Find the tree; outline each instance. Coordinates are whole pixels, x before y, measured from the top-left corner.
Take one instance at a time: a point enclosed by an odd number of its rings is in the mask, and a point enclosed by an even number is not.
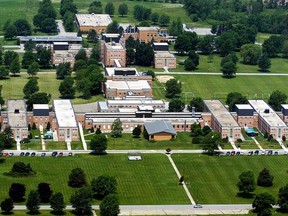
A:
[[[27,36],[32,34],[32,32],[31,27],[29,23],[26,19],[20,19],[16,20],[14,24],[17,30],[17,35],[20,36]]]
[[[272,92],[269,98],[268,103],[275,111],[281,111],[281,104],[285,104],[287,99],[287,95],[285,93],[281,92],[278,90]]]
[[[36,47],[36,42],[32,41],[32,39],[29,39],[29,41],[25,42],[24,46],[24,50],[27,51],[33,51]]]
[[[98,154],[102,154],[105,153],[105,152],[107,148],[107,140],[108,142],[106,135],[101,133],[99,134],[95,134],[92,138],[90,143],[90,147],[94,152]]]
[[[185,107],[185,103],[179,98],[173,98],[169,103],[169,112],[181,112],[183,111]]]
[[[28,99],[32,96],[31,95],[39,91],[38,81],[37,78],[33,77],[31,77],[25,85],[23,89],[24,97],[24,98]]]
[[[58,79],[65,79],[68,75],[68,77],[71,76],[71,71],[70,62],[65,62],[67,63],[60,63],[56,71],[57,80]]]
[[[64,25],[66,31],[71,32],[74,30],[74,20],[75,14],[69,11],[67,11],[64,15],[63,17]]]
[[[187,58],[184,63],[184,66],[185,70],[186,70],[190,71],[196,68],[196,67],[193,61],[191,60],[193,59]]]
[[[118,9],[118,13],[123,17],[123,16],[128,14],[128,8],[127,4],[123,3],[119,5]]]
[[[41,68],[46,69],[51,67],[51,51],[50,49],[46,49],[46,48],[41,47],[37,49],[37,54],[38,62]]]
[[[202,133],[201,131],[202,136],[206,136],[208,134],[212,131],[210,127],[208,126],[204,126],[202,129]]]
[[[185,69],[188,70],[192,70],[196,69],[199,64],[199,56],[194,50],[190,50],[188,56],[189,56],[188,59],[185,60],[184,65]]]
[[[229,111],[235,111],[235,104],[248,104],[248,101],[245,95],[244,97],[241,93],[237,92],[231,92],[227,95],[226,102],[226,103],[229,107]]]
[[[72,12],[70,13],[76,14],[77,12],[77,8],[75,4],[74,5],[73,0],[62,0],[60,6],[60,12],[61,16],[64,16],[67,11]]]
[[[232,62],[236,65],[239,60],[235,53],[236,52],[231,52],[233,53],[230,53],[224,57],[222,58],[221,63],[221,67],[223,67],[225,63],[230,62]]]
[[[137,125],[133,130],[132,133],[133,137],[138,138],[140,137],[142,130],[142,126],[141,125]]]
[[[6,198],[5,200],[1,202],[1,210],[5,212],[6,214],[10,214],[10,213],[14,208],[13,200],[10,198]]]
[[[270,38],[266,39],[262,45],[263,49],[264,52],[267,53],[270,58],[278,56],[276,55],[281,52],[283,48],[284,38],[280,36],[278,36],[272,35],[274,36],[270,36]]]
[[[92,210],[92,199],[93,195],[91,189],[88,187],[83,187],[76,191],[75,192],[71,197],[70,199],[70,203],[71,203],[73,208],[75,208],[75,213],[79,215],[90,215]]]
[[[95,134],[101,134],[102,133],[100,128],[99,126],[96,130]]]
[[[5,52],[4,59],[4,65],[8,67],[9,66],[10,66],[13,61],[13,60],[17,59],[18,61],[19,57],[18,53],[17,53],[13,51],[9,51],[9,50]]]
[[[254,44],[246,44],[242,46],[240,50],[240,53],[243,58],[243,63],[246,64],[253,65],[257,65],[257,63],[259,59],[262,54],[262,50],[261,46]]]
[[[87,55],[85,49],[80,49],[76,55],[75,56],[75,61],[82,60],[84,60],[86,63],[87,59]]]
[[[199,40],[198,35],[194,32],[183,32],[182,34],[178,35],[178,36],[175,42],[174,49],[179,53],[183,54],[185,52],[189,52],[191,50],[196,50],[196,47]]]
[[[275,205],[275,198],[270,194],[265,192],[265,193],[258,194],[255,198],[252,204],[252,207],[255,208],[254,212],[256,212],[258,216],[259,215],[272,215],[271,213],[272,205]],[[266,214],[267,213],[267,209],[270,214]],[[262,214],[264,213],[265,211],[265,214]]]
[[[4,147],[8,149],[12,148],[14,143],[15,143],[15,141],[13,137],[13,132],[10,126],[9,125],[5,127],[4,130]]]
[[[100,209],[100,216],[116,216],[120,213],[119,202],[119,201],[116,195],[112,194],[106,196],[101,203],[99,207]]]
[[[146,43],[141,43],[136,46],[135,61],[136,64],[142,66],[151,66],[154,58],[154,52],[152,47],[150,43],[144,44]]]
[[[197,46],[199,50],[200,50],[202,54],[207,55],[211,54],[212,52],[213,54],[215,43],[215,36],[211,35],[205,35],[202,39],[201,37]]]
[[[261,71],[269,71],[269,69],[271,66],[271,61],[269,57],[268,58],[268,54],[264,53],[260,56],[260,57],[258,61],[258,66]]]
[[[103,10],[102,9],[102,5],[101,1],[95,1],[91,3],[90,3],[88,11],[90,14],[93,13],[98,14],[102,14]]]
[[[137,19],[139,21],[148,20],[151,14],[151,9],[146,8],[143,6],[139,5],[135,5],[134,8],[133,14],[135,19]]]
[[[13,165],[12,169],[10,173],[14,176],[21,177],[25,176],[34,175],[37,173],[31,169],[33,168],[29,165],[31,164],[26,164],[22,162],[15,162]]]
[[[38,212],[38,211],[40,207],[40,200],[39,193],[35,190],[31,190],[28,196],[28,198],[26,203],[26,207],[29,211],[33,213],[34,212]]]
[[[108,25],[107,28],[106,32],[109,33],[120,33],[119,30],[119,25],[117,21],[114,21]]]
[[[9,191],[9,197],[15,202],[22,202],[24,199],[25,194],[26,190],[26,188],[24,184],[18,183],[12,183],[10,188]]]
[[[105,7],[105,13],[110,15],[114,15],[115,8],[113,3],[112,2],[108,2]]]
[[[9,70],[8,70],[3,66],[1,66],[0,69],[0,79],[5,79],[9,74]]]
[[[164,14],[160,15],[160,16],[158,21],[160,26],[168,26],[170,22],[170,17],[168,15]]]
[[[127,48],[126,51],[126,60],[128,65],[134,64],[135,60],[135,56],[136,56],[135,52],[133,48]]]
[[[164,95],[168,98],[172,98],[179,97],[182,91],[182,86],[181,82],[175,79],[171,79],[169,80],[165,83],[166,91],[166,95]]]
[[[287,213],[288,211],[288,183],[287,185],[281,188],[280,189],[278,195],[278,199],[277,204],[279,205],[281,213],[282,212],[283,212]]]
[[[33,54],[33,51],[26,51],[23,56],[22,63],[22,67],[24,68],[28,68],[32,63],[37,61],[37,56],[34,52]]]
[[[197,123],[193,123],[191,126],[191,136],[193,137],[197,137],[201,135],[201,128],[200,124]]]
[[[68,184],[70,187],[79,188],[84,186],[87,185],[86,180],[86,176],[84,172],[81,168],[76,168],[72,170],[69,176],[69,179]]]
[[[32,64],[28,66],[27,73],[33,77],[33,76],[37,75],[37,71],[39,71],[39,64],[37,62],[33,62]]]
[[[87,68],[87,65],[85,61],[83,60],[79,60],[75,62],[74,65],[73,70],[76,71]]]
[[[172,21],[172,23],[170,23],[168,30],[169,31],[169,35],[176,36],[177,36],[183,33],[183,25],[180,17],[177,17],[177,19]]]
[[[257,184],[258,186],[269,187],[273,185],[273,179],[274,177],[272,176],[267,168],[264,168],[259,174],[257,181]]]
[[[73,99],[75,95],[76,91],[75,87],[73,87],[74,83],[74,79],[71,77],[67,76],[60,84],[59,89],[60,95],[61,93],[61,98],[66,99]]]
[[[115,138],[121,137],[122,135],[123,128],[122,127],[122,123],[119,118],[116,118],[113,123],[112,125],[111,136]]]
[[[200,97],[193,97],[189,104],[188,109],[191,113],[192,109],[193,106],[195,108],[195,112],[203,112],[204,110],[205,105],[203,99]]]
[[[114,176],[102,175],[98,177],[96,178],[98,179],[92,179],[91,184],[91,188],[93,192],[95,197],[98,199],[102,199],[106,196],[110,194],[116,193],[117,189],[117,181],[115,177]]]
[[[43,182],[41,183],[39,183],[38,186],[37,192],[39,193],[39,197],[41,202],[44,203],[48,203],[50,199],[53,192],[50,187],[50,184]]]
[[[17,58],[13,60],[11,64],[9,69],[11,73],[12,73],[15,77],[16,73],[20,73],[20,68],[21,68],[20,64],[19,59],[18,60]]]
[[[0,85],[0,105],[3,106],[5,102],[2,96],[2,87],[4,86]]]
[[[218,149],[218,145],[219,146],[223,147],[223,143],[221,141],[221,134],[219,132],[215,131],[211,131],[210,133],[206,135],[203,139],[203,150],[205,150],[209,152],[207,153],[213,155],[216,149]],[[201,127],[200,129],[200,134],[201,132]]]
[[[50,122],[47,122],[46,129],[48,131],[49,131],[51,127]]]
[[[284,41],[282,49],[283,57],[284,58],[288,58],[288,40],[286,41]]]
[[[237,186],[239,190],[239,191],[246,195],[255,190],[255,182],[254,175],[252,171],[244,171],[246,172],[242,172],[239,176],[239,183],[238,181]]]
[[[51,98],[51,95],[43,92],[35,92],[37,93],[33,93],[27,101],[26,104],[27,102],[27,110],[30,111],[32,110],[33,106],[33,104],[48,104]]]
[[[155,12],[151,14],[151,20],[154,24],[158,23],[159,18],[159,14],[156,12]]]
[[[12,39],[17,36],[17,27],[16,29],[15,25],[9,25],[6,29],[4,34],[4,38],[7,39]]]
[[[221,56],[225,56],[232,52],[236,49],[237,45],[237,41],[238,35],[236,32],[229,30],[231,31],[227,31],[221,34],[220,37],[217,38],[215,42],[216,42],[216,46],[218,50],[219,51]]]
[[[64,197],[62,193],[60,192],[53,194],[52,195],[50,199],[50,206],[54,211],[59,213],[63,212],[64,208],[65,210],[66,205],[64,203]]]
[[[231,61],[225,63],[224,64],[221,70],[222,70],[222,73],[224,77],[231,77],[235,75],[236,75],[236,73],[237,69],[236,64]]]
[[[98,38],[97,33],[94,29],[91,29],[88,31],[87,40],[93,42],[95,44],[99,43],[98,42]]]

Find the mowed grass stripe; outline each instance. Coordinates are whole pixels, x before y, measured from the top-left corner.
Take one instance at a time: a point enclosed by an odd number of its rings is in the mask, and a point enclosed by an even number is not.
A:
[[[67,185],[69,175],[72,169],[78,167],[82,168],[86,173],[88,182],[100,175],[110,175],[115,176],[118,182],[118,193],[121,204],[188,204],[189,200],[182,187],[178,185],[178,179],[176,174],[166,156],[161,154],[143,154],[143,161],[128,161],[127,154],[108,154],[108,155],[99,157],[99,156],[84,155],[71,157],[54,158],[50,157],[41,158],[37,157],[13,157],[5,158],[4,162],[0,164],[1,169],[0,180],[1,184],[0,197],[0,201],[7,197],[11,183],[21,182],[27,186],[27,195],[31,189],[36,189],[38,184],[42,182],[50,183],[54,192],[63,192],[66,203],[69,203],[70,196],[76,190],[71,188]],[[2,174],[8,172],[15,161],[22,161],[26,163],[30,163],[32,167],[37,173],[37,177],[19,178],[13,178]],[[95,203],[99,203],[97,200]]]
[[[227,203],[252,203],[253,199],[247,199],[237,196],[238,191],[237,184],[239,175],[244,171],[252,170],[254,174],[256,181],[259,173],[264,167],[268,168],[274,177],[274,185],[268,188],[256,187],[255,194],[266,192],[270,193],[276,197],[280,188],[288,184],[288,175],[287,162],[288,158],[284,156],[255,156],[249,157],[245,156],[237,157],[228,157],[224,156],[218,157],[212,157],[204,155],[173,154],[173,158],[177,166],[182,174],[184,170],[185,181],[190,183],[189,189],[194,199],[198,199],[202,203],[208,204]]]

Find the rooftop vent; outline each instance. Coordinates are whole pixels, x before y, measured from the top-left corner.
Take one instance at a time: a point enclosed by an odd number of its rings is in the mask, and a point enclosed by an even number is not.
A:
[[[19,114],[19,112],[20,114],[19,109],[15,109],[14,112],[15,114]]]
[[[270,110],[269,112],[269,109],[265,109],[264,112],[264,113],[269,114]]]

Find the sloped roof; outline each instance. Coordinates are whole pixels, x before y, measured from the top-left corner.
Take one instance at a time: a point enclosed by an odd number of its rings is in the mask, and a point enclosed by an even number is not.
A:
[[[163,120],[158,120],[160,121],[149,122],[145,122],[144,125],[146,130],[149,135],[151,135],[162,132],[173,134],[176,134],[176,132],[173,127],[171,123],[172,122],[167,122]]]

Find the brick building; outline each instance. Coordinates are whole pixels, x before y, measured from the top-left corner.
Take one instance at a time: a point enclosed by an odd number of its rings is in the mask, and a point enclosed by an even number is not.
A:
[[[97,14],[91,13],[93,14],[76,14],[76,24],[78,28],[81,32],[87,32],[92,29],[96,31],[99,34],[103,33],[101,32],[106,32],[107,27],[112,21],[111,17],[107,14]]]

